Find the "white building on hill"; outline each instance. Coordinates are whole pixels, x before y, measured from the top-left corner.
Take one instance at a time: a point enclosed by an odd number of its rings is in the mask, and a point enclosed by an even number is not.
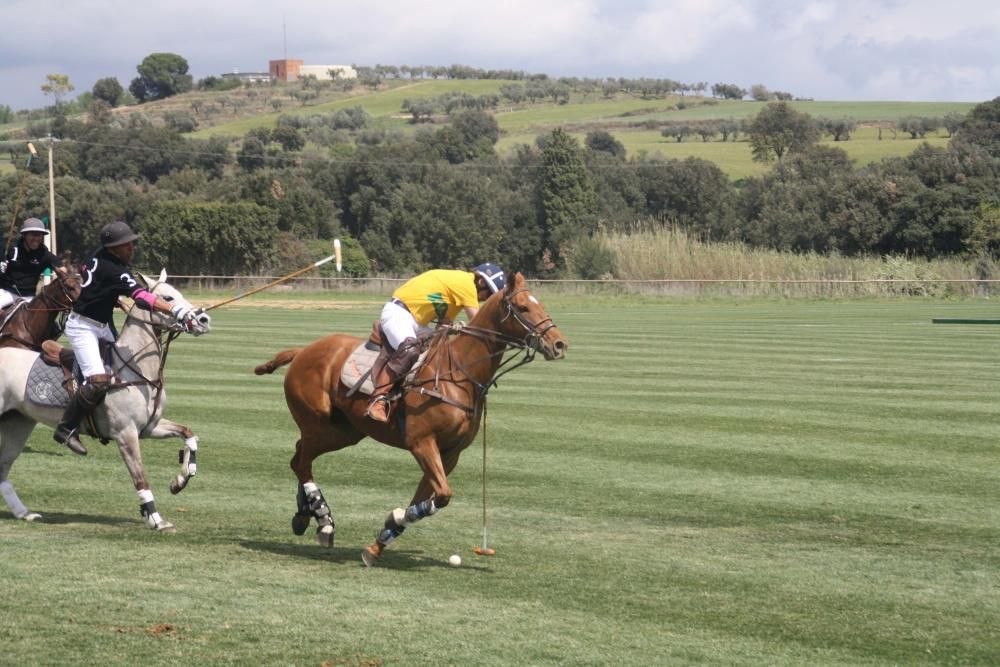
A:
[[[344,65],[303,65],[299,67],[298,74],[299,78],[309,75],[314,75],[317,80],[329,80],[333,78],[330,74],[331,70],[339,72],[338,78],[343,79],[353,79],[357,78],[357,71],[352,67]]]

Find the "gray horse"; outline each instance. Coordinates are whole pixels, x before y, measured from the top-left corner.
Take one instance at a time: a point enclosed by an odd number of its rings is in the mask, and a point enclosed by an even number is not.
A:
[[[177,494],[196,472],[195,455],[199,438],[188,427],[162,418],[166,397],[163,385],[163,367],[169,342],[183,331],[173,317],[133,307],[128,313],[115,348],[112,367],[116,380],[104,402],[94,413],[94,422],[100,436],[116,442],[140,499],[140,508],[148,527],[163,532],[175,532],[175,527],[157,512],[143,466],[139,440],[143,438],[184,438],[184,447],[181,451],[181,472],[170,483],[171,492]],[[8,477],[13,463],[22,451],[29,436],[38,422],[54,427],[62,417],[62,406],[46,405],[29,394],[28,377],[39,356],[35,351],[3,347],[0,351],[0,493],[16,518],[34,521],[42,516],[28,510],[18,497]],[[172,304],[191,305],[175,288],[166,283],[165,269],[149,290]],[[210,317],[202,312],[189,332],[198,335],[210,331]]]

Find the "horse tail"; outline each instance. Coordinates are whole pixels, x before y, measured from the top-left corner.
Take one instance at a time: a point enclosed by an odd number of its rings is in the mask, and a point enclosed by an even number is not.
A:
[[[260,375],[273,373],[276,369],[291,363],[302,348],[295,348],[280,352],[271,360],[263,364],[256,366],[254,370],[255,374]]]

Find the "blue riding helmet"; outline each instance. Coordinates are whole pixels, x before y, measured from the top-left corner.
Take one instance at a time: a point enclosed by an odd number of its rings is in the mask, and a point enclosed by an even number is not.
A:
[[[497,265],[490,263],[484,263],[475,267],[473,271],[475,275],[482,277],[492,293],[496,293],[506,287],[506,279],[503,270]]]

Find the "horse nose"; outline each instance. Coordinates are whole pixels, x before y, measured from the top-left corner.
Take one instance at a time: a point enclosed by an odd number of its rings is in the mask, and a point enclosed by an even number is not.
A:
[[[562,359],[565,355],[565,351],[568,346],[568,344],[564,339],[560,339],[555,342],[553,346],[554,354],[554,359]]]

